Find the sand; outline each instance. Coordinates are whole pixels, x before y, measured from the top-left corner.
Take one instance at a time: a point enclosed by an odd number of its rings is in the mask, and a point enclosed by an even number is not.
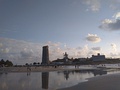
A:
[[[58,68],[52,67],[2,67],[1,69],[0,67],[0,72],[9,72],[7,73],[12,72],[38,72],[51,71],[62,70],[62,67],[56,67]]]
[[[59,67],[51,66],[41,66],[35,67],[37,66],[33,66],[29,67],[2,67],[0,68],[0,72],[29,72],[27,71],[34,72],[40,72],[53,71],[67,70],[88,70],[99,69],[96,67],[86,67],[72,68],[68,68],[60,66]]]
[[[81,83],[72,87],[65,88],[63,89],[58,89],[61,90],[120,90],[120,74],[108,74],[110,75],[99,76],[89,79],[88,80],[88,81]]]

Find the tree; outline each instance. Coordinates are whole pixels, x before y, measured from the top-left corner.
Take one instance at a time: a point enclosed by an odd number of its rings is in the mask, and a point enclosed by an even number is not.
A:
[[[37,64],[40,65],[39,61]]]
[[[1,65],[5,65],[5,62],[2,58],[1,63]]]
[[[13,63],[11,61],[7,60],[5,63],[5,65],[9,67],[9,66],[13,66]]]
[[[25,65],[28,66],[30,64],[26,63]]]
[[[8,60],[4,61],[3,58],[0,62],[0,65],[3,66],[9,66],[7,67],[13,66],[13,63],[10,61]]]
[[[33,65],[36,65],[38,63],[34,62]]]

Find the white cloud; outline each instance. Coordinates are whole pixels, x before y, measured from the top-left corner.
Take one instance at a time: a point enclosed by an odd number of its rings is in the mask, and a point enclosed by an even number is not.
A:
[[[71,54],[75,56],[72,57],[77,58],[85,58],[90,57],[94,54],[97,54],[98,52],[98,50],[92,50],[92,49],[87,46],[89,45],[85,45],[82,47],[70,48],[72,49],[68,51],[70,52],[74,52]]]
[[[41,53],[41,44],[27,42],[19,40],[11,39],[4,38],[0,38],[0,42],[2,43],[2,47],[0,49],[0,59],[3,59],[8,60],[6,59],[13,61],[13,63],[24,64],[27,62],[35,62],[33,61],[37,62],[41,62],[41,55],[40,57]]]
[[[9,52],[9,49],[7,48],[3,49],[1,49],[1,53],[4,53],[5,54]]]
[[[87,12],[88,10],[95,11],[93,12],[99,11],[99,10],[101,6],[100,0],[83,0],[83,3],[87,5],[88,5]]]
[[[113,50],[113,51],[117,51],[117,47],[116,44],[112,43],[111,46]]]
[[[109,54],[109,57],[116,58],[120,58],[120,52],[116,53],[113,53],[113,52]]]
[[[88,34],[88,37],[87,35],[86,40],[91,42],[96,43],[101,41],[101,38],[99,37],[95,34]]]
[[[114,14],[113,17],[113,18],[118,19],[120,19],[120,12],[118,12]]]
[[[87,11],[91,11],[95,12],[100,10],[103,3],[101,3],[106,1],[100,0],[83,0],[83,4],[87,5],[89,7],[85,10]],[[109,0],[108,5],[109,8],[113,10],[119,11],[120,9],[120,0]]]
[[[68,53],[70,58],[74,57],[73,58],[87,57],[88,57],[88,54],[89,50],[88,45],[86,45],[82,47],[79,46],[75,48],[72,48],[68,47],[64,50],[62,50]]]
[[[23,64],[27,63],[40,62],[42,61],[42,48],[44,45],[48,45],[49,47],[50,60],[54,60],[58,58],[63,58],[63,54],[65,51],[69,51],[67,47],[65,49],[64,44],[59,43],[61,42],[57,42],[55,43],[50,41],[46,43],[36,43],[28,42],[20,40],[11,39],[5,38],[0,38],[1,45],[0,50],[0,59],[11,60],[13,63],[18,64]]]
[[[89,49],[88,45],[86,45],[82,48],[81,52],[81,56],[85,57],[85,56],[89,57],[89,54],[88,56]]]
[[[101,49],[101,47],[92,47],[91,49],[95,51],[100,51]]]
[[[78,47],[75,49],[80,50],[82,49],[82,47]]]
[[[2,43],[2,47],[0,49],[1,50],[0,55],[0,59],[11,60],[14,64],[23,64],[27,63],[40,62],[42,61],[42,47],[47,44],[49,47],[49,54],[50,60],[54,60],[58,58],[63,58],[63,53],[67,52],[70,59],[71,57],[76,58],[85,57],[89,57],[92,55],[89,52],[92,50],[88,48],[88,45],[83,46],[85,47],[81,47],[79,46],[74,48],[68,47],[69,46],[64,47],[64,44],[60,43],[57,42],[57,43],[50,42],[45,44],[35,43],[28,42],[19,40],[11,39],[4,38],[0,38],[0,42]],[[4,51],[5,53],[2,52]]]
[[[2,43],[2,47],[0,47],[0,59],[11,60],[14,64],[23,64],[27,63],[40,62],[41,64],[42,58],[42,48],[45,44],[38,43],[34,43],[23,41],[12,39],[0,38],[0,42]],[[101,47],[95,47],[89,48],[89,46],[87,45],[81,46],[83,47],[79,46],[74,48],[69,47],[68,44],[65,48],[64,45],[65,44],[59,43],[50,42],[48,45],[49,47],[49,56],[51,61],[56,59],[59,58],[63,58],[63,53],[67,52],[70,59],[71,57],[75,58],[86,57],[84,58],[89,57],[91,57],[91,55],[96,54],[101,51]],[[113,43],[112,42],[111,47],[115,49],[116,47],[117,46]],[[93,36],[97,37],[97,35],[90,34],[89,36]],[[7,53],[3,53],[4,50]],[[93,40],[92,41],[93,43]]]
[[[111,3],[110,3],[109,7],[113,10],[120,10],[120,1],[118,0],[110,0]]]
[[[80,53],[81,51],[80,55],[86,57],[91,57],[93,55],[97,55],[95,54],[100,53],[101,48],[99,47],[95,47],[89,48],[88,45],[86,45],[81,49]]]
[[[54,43],[54,42],[49,41],[45,44],[47,45],[57,47],[61,45],[61,43],[59,42]]]
[[[104,30],[111,31],[120,30],[120,12],[117,12],[117,13],[113,15],[113,19],[104,19],[99,27],[99,28]]]
[[[113,21],[109,19],[106,19],[102,21],[103,24],[107,24],[105,23],[109,24],[113,22]]]

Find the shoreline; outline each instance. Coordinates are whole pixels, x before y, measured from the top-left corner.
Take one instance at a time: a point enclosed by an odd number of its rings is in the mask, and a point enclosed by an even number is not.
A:
[[[68,70],[66,71],[73,70],[99,70],[99,68],[93,67],[81,67],[77,68],[71,67],[73,68],[60,67],[62,66],[58,67],[54,67],[51,66],[47,67],[28,67],[30,68],[26,67],[1,67],[0,69],[0,73],[4,72],[2,73],[7,72],[7,73],[12,72],[44,72],[57,71],[63,71]]]
[[[0,73],[3,72],[43,72],[58,71],[63,71],[68,70],[66,71],[73,70],[120,70],[120,66],[116,65],[118,66],[114,65],[116,66],[112,66],[108,65],[109,66],[105,65],[106,66],[102,65],[84,65],[78,66],[80,65],[76,66],[56,66],[58,67],[50,66],[36,66],[26,67],[28,66],[20,67],[0,67]]]
[[[108,74],[100,76],[92,77],[93,78],[89,78],[85,79],[88,81],[80,83],[74,86],[60,89],[56,89],[59,90],[81,90],[79,89],[84,90],[120,90],[120,84],[119,86],[120,80],[120,73],[117,73],[113,74]]]

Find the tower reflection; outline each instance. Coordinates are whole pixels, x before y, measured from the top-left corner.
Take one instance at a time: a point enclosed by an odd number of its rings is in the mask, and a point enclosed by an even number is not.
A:
[[[42,72],[42,88],[44,89],[48,89],[49,81],[49,72]]]
[[[63,74],[64,72],[64,76],[67,81],[69,78],[69,76],[70,72],[68,71],[64,71]]]

